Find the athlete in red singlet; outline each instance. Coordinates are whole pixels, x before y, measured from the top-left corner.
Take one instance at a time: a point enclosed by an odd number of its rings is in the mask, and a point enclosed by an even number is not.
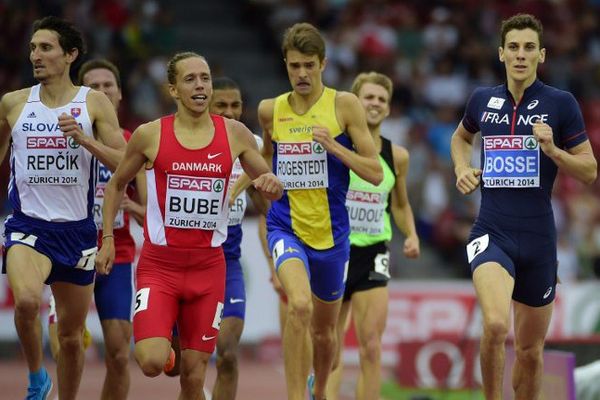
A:
[[[95,266],[100,273],[110,271],[114,258],[113,222],[126,186],[142,166],[146,167],[148,198],[144,233],[145,239],[137,269],[137,289],[134,319],[135,357],[145,375],[154,377],[161,373],[170,352],[171,329],[177,321],[182,352],[180,399],[197,399],[202,390],[207,363],[215,347],[223,305],[225,278],[225,263],[221,243],[226,239],[228,210],[228,182],[233,162],[238,157],[257,190],[270,200],[281,198],[283,188],[281,182],[273,175],[261,156],[251,132],[240,122],[209,114],[208,109],[212,92],[210,69],[204,58],[193,52],[176,54],[168,63],[169,92],[177,104],[177,113],[140,126],[129,141],[125,157],[106,187],[103,211],[103,244]]]

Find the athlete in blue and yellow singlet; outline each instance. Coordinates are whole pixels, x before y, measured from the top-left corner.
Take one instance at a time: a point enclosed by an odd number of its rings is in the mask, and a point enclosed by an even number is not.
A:
[[[304,400],[306,379],[309,371],[308,348],[305,340],[311,321],[315,356],[313,363],[315,375],[311,380],[310,393],[312,399],[323,399],[336,348],[335,327],[344,290],[345,273],[349,256],[349,225],[345,202],[349,179],[349,168],[368,181],[378,185],[383,175],[361,106],[355,95],[324,87],[321,77],[325,64],[325,46],[321,35],[311,24],[295,24],[286,32],[283,43],[283,53],[289,77],[293,90],[278,97],[262,101],[259,106],[259,120],[263,129],[264,144],[263,153],[284,185],[284,196],[273,204],[267,218],[268,241],[277,273],[288,298],[288,315],[283,338],[288,400]]]

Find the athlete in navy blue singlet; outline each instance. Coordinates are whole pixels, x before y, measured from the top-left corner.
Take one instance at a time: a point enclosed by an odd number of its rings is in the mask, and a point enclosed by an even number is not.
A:
[[[483,315],[483,335],[481,341],[481,366],[485,399],[501,399],[504,362],[504,344],[510,327],[509,314],[513,299],[516,359],[513,372],[513,388],[517,399],[537,399],[540,392],[543,363],[542,357],[544,342],[552,312],[557,280],[556,232],[551,203],[551,192],[558,169],[585,183],[592,183],[596,177],[596,164],[577,102],[570,93],[548,86],[537,79],[537,65],[545,60],[545,50],[542,46],[542,25],[534,16],[520,13],[503,22],[499,59],[505,64],[507,83],[493,88],[480,88],[474,91],[467,105],[464,118],[454,133],[451,148],[457,178],[456,185],[461,193],[468,194],[481,185],[481,206],[466,249],[473,276],[474,285]],[[477,131],[482,135],[481,169],[469,166],[473,139]]]

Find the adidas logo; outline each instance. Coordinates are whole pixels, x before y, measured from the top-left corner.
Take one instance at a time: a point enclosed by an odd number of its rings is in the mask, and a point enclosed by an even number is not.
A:
[[[26,116],[28,117],[26,118],[36,118],[36,114],[33,112],[32,112]]]

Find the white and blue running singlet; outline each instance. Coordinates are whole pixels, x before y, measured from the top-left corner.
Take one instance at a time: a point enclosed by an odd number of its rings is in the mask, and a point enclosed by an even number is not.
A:
[[[93,202],[97,161],[90,153],[72,139],[64,136],[58,125],[58,117],[63,113],[73,116],[87,136],[93,136],[93,130],[85,99],[90,89],[82,86],[72,101],[61,107],[49,108],[40,101],[40,84],[32,87],[28,100],[12,129],[11,174],[9,185],[9,200],[14,210],[30,217],[51,222],[79,221],[91,216]]]

